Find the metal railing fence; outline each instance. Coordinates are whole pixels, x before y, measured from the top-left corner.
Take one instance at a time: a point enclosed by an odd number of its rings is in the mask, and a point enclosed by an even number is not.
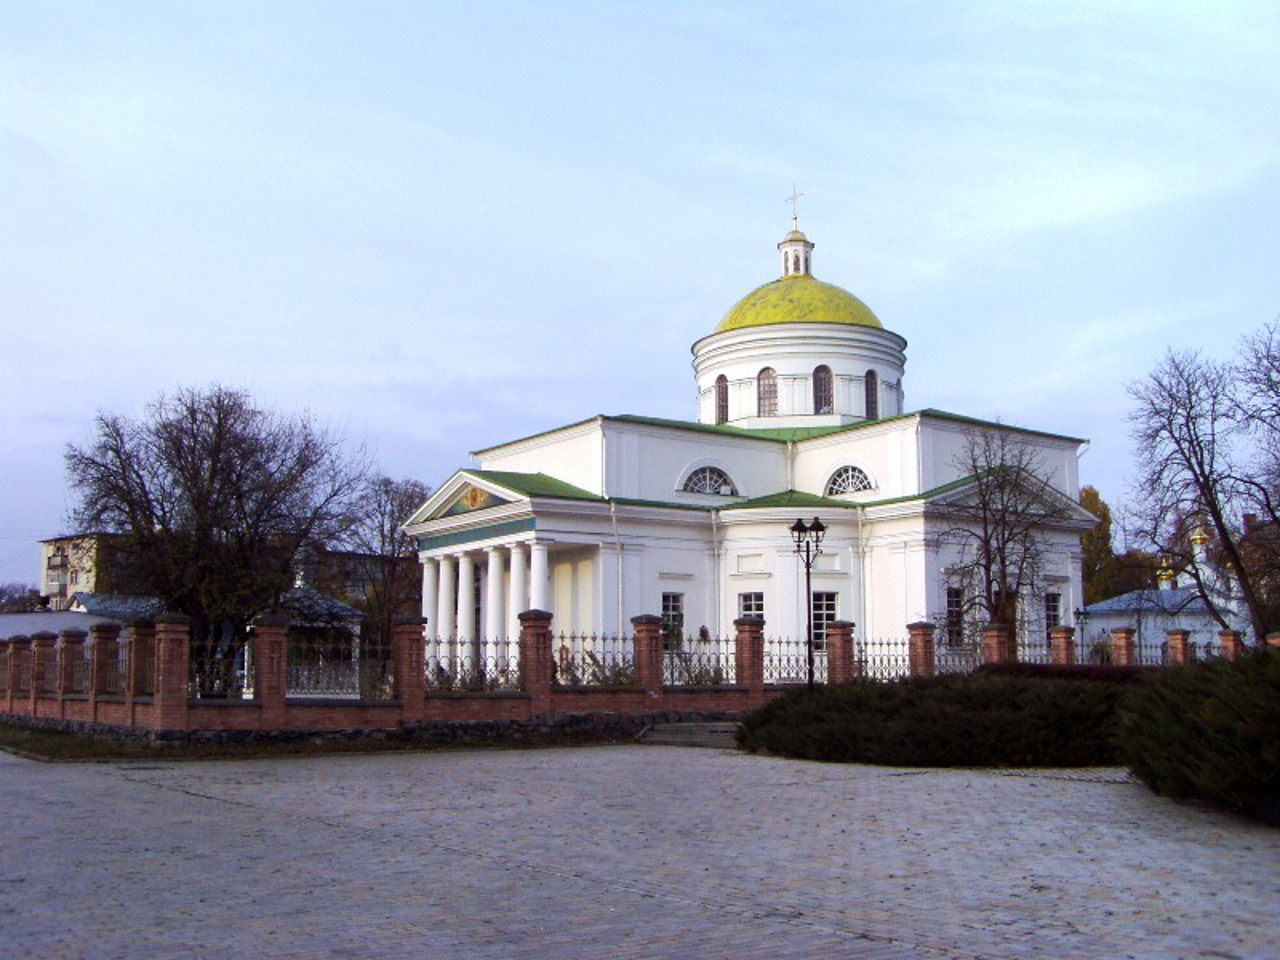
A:
[[[736,682],[736,642],[734,638],[716,637],[701,634],[683,638],[677,641],[664,641],[663,662],[663,685],[668,686],[710,686],[732,684]]]

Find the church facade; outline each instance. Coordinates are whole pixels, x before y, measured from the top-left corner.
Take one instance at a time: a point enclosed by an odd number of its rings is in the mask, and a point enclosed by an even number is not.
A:
[[[740,615],[762,616],[768,637],[804,638],[806,577],[790,532],[796,518],[820,518],[827,530],[810,576],[817,637],[831,620],[853,620],[864,637],[900,637],[913,621],[936,620],[958,638],[959,611],[973,606],[958,575],[965,547],[945,534],[956,524],[954,507],[972,495],[976,479],[964,466],[975,436],[998,434],[1027,451],[1060,509],[1037,535],[1042,546],[1034,594],[1017,598],[1026,630],[1034,632],[1068,621],[1081,602],[1079,534],[1094,521],[1078,505],[1077,460],[1083,441],[931,410],[905,411],[903,386],[907,344],[854,295],[812,277],[812,243],[795,227],[778,246],[782,275],[745,296],[693,350],[698,419],[685,422],[630,415],[594,417],[476,452],[474,468],[455,472],[405,524],[418,544],[429,647],[448,641],[471,657],[489,657],[518,631],[517,613],[530,608],[551,611],[556,630],[595,635],[624,635],[633,616],[659,613],[671,632],[728,636]]]

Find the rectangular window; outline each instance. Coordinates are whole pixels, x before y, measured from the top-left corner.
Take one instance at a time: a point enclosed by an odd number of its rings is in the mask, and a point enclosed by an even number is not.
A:
[[[672,650],[679,649],[684,634],[684,609],[682,593],[663,593],[661,609],[664,650]]]
[[[740,618],[751,617],[764,618],[764,592],[745,592],[738,595],[738,614]]]
[[[837,610],[838,592],[813,592],[812,598],[814,650],[824,650],[827,628],[828,624],[837,619]]]
[[[1051,630],[1061,624],[1061,594],[1054,592],[1044,594],[1044,613],[1046,637],[1047,639]]]
[[[950,646],[958,646],[964,644],[964,588],[947,588],[946,599],[945,642]]]

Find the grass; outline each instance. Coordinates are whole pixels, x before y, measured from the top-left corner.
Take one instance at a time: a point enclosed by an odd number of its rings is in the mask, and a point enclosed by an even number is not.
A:
[[[259,740],[235,743],[116,743],[62,731],[0,723],[0,749],[30,759],[47,762],[83,762],[132,760],[222,760],[322,756],[331,755],[437,751],[449,749],[502,749],[571,746],[622,742],[616,733],[584,730],[556,730],[522,731],[517,735],[499,739],[467,739],[412,738],[390,732],[383,738],[364,737],[349,739],[315,736],[288,741]]]

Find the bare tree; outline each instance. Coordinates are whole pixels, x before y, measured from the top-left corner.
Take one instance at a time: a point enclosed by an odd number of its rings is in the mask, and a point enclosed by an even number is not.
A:
[[[43,608],[44,602],[37,588],[27,584],[15,583],[0,584],[0,613],[24,613],[37,611]]]
[[[1193,352],[1169,352],[1148,376],[1129,387],[1135,406],[1129,418],[1140,467],[1136,475],[1133,520],[1136,532],[1170,565],[1189,574],[1218,622],[1228,627],[1225,592],[1215,568],[1223,567],[1236,586],[1257,638],[1280,626],[1278,520],[1275,493],[1280,476],[1280,357],[1274,325],[1245,341],[1235,363],[1216,362]],[[1264,519],[1255,531],[1246,530],[1245,516],[1260,513]],[[1213,549],[1200,551],[1194,542],[1200,532],[1208,534]]]
[[[1019,624],[1019,600],[1041,591],[1046,560],[1053,550],[1050,533],[1055,528],[1079,533],[1088,527],[1067,497],[1053,485],[1050,475],[1034,447],[1010,430],[997,427],[968,431],[963,450],[954,463],[967,482],[952,501],[940,509],[947,525],[939,535],[939,543],[955,548],[959,559],[948,567],[950,583],[964,589],[966,617],[1016,628]]]
[[[382,475],[368,478],[362,487],[361,512],[343,540],[349,551],[343,562],[351,603],[366,614],[366,634],[384,644],[389,643],[392,625],[397,617],[420,612],[421,576],[414,539],[401,526],[430,495],[430,487],[416,480],[398,480]]]
[[[119,583],[125,590],[157,596],[169,609],[192,616],[195,631],[208,631],[214,625],[240,624],[275,605],[291,584],[293,560],[300,550],[338,538],[357,515],[365,470],[362,455],[349,455],[342,441],[304,416],[287,417],[263,410],[244,392],[215,385],[205,390],[186,389],[158,398],[139,419],[104,413],[96,417],[94,442],[84,447],[68,446],[65,457],[68,476],[80,499],[71,519],[80,528],[112,532]]]

